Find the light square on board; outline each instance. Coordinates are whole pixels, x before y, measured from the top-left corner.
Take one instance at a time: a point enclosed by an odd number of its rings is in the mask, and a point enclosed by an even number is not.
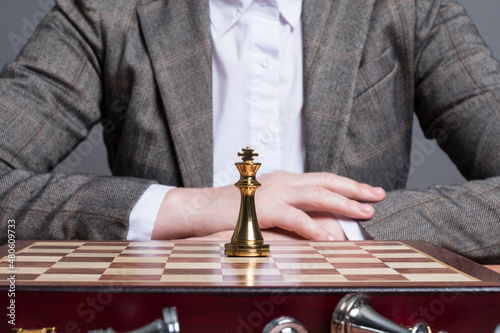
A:
[[[98,281],[102,274],[43,274],[35,279],[35,281],[54,282],[89,282]]]

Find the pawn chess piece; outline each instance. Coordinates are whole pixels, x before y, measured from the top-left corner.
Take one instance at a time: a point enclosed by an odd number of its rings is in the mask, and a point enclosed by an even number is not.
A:
[[[256,174],[262,163],[254,163],[252,158],[259,155],[253,151],[255,150],[248,147],[243,149],[243,153],[238,153],[242,158],[242,162],[234,163],[240,173],[240,179],[235,185],[241,191],[241,201],[239,215],[236,227],[231,239],[231,243],[225,243],[225,255],[232,256],[247,256],[251,257],[262,256],[268,256],[270,252],[270,248],[268,244],[264,244],[264,240],[259,227],[256,214],[254,197],[255,192],[261,185],[256,179]]]

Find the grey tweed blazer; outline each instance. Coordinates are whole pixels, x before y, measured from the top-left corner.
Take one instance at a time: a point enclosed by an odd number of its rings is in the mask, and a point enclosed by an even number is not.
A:
[[[9,218],[16,220],[16,237],[28,239],[122,239],[127,235],[129,211],[151,183],[191,187],[209,187],[212,177],[211,39],[208,0],[58,0],[17,59],[4,68],[0,81],[0,229],[6,231]],[[304,107],[307,171],[328,171],[384,188],[389,192],[386,200],[376,205],[376,217],[360,223],[374,239],[423,239],[482,262],[500,262],[500,75],[500,66],[482,40],[462,7],[451,0],[303,0],[305,102]],[[409,164],[412,117],[415,112],[427,137],[436,139],[470,181],[460,186],[437,186],[423,190],[405,190]],[[102,123],[113,177],[56,174],[50,171],[87,136],[97,122]],[[1,232],[3,243],[7,233]]]

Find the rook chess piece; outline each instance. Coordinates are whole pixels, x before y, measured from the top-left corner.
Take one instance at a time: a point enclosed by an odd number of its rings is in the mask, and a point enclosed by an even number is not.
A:
[[[248,147],[243,149],[243,153],[238,153],[242,158],[242,162],[234,163],[240,173],[240,179],[235,185],[241,191],[241,202],[237,224],[230,243],[225,243],[225,255],[232,256],[268,256],[270,248],[268,244],[264,244],[264,240],[259,227],[256,214],[254,196],[256,191],[261,185],[256,179],[256,174],[262,163],[254,163],[253,158],[259,154],[253,152],[255,150]]]

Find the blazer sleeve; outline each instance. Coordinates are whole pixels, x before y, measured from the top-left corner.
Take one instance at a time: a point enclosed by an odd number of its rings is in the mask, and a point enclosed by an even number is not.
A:
[[[416,1],[417,27],[415,37],[415,109],[426,137],[435,139],[442,148],[451,158],[468,181],[462,185],[450,186],[442,185],[420,190],[399,190],[388,193],[384,202],[375,205],[376,215],[370,220],[360,222],[366,231],[376,239],[418,239],[428,241],[483,263],[500,263],[500,65],[479,35],[464,9],[453,0],[426,1]]]
[[[0,78],[0,243],[7,241],[8,220],[15,220],[15,239],[123,239],[127,236],[129,213],[135,203],[152,181],[121,177],[101,177],[93,175],[71,175],[51,173],[54,167],[68,155],[88,134],[93,125],[101,120],[103,49],[99,33],[99,16],[83,7],[77,8],[65,1],[58,4],[39,25],[34,34],[15,61],[5,66]]]

